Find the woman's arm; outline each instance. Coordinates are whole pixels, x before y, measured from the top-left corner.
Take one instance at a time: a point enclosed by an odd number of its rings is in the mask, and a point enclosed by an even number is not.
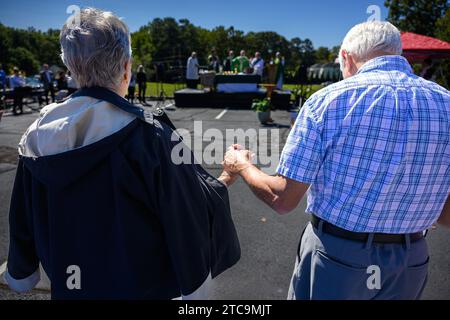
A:
[[[238,177],[238,175],[234,174],[234,175],[224,170],[221,174],[217,179],[227,186],[228,187],[229,187],[235,182]]]

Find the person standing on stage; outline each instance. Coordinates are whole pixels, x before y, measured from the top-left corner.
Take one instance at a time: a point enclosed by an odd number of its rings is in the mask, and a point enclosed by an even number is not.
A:
[[[261,53],[256,51],[255,56],[251,61],[251,62],[250,66],[253,68],[253,72],[255,75],[259,75],[262,79],[264,67],[264,61],[261,56]]]
[[[212,49],[211,53],[208,58],[208,69],[211,70],[215,71],[217,73],[221,72],[220,71],[220,61],[218,56],[216,52],[216,49]]]
[[[281,90],[283,86],[284,76],[285,60],[283,56],[282,56],[280,52],[277,52],[276,54],[276,58],[274,62],[276,66],[276,88]]]
[[[232,50],[230,50],[227,58],[224,60],[223,65],[223,71],[225,71],[230,72],[234,70],[232,68],[234,56],[234,51]]]
[[[233,63],[232,65],[233,71],[235,71],[239,73],[245,72],[250,66],[250,63],[248,58],[247,58],[245,50],[241,50],[240,55],[240,56],[233,59]]]
[[[191,57],[189,57],[187,62],[186,79],[187,87],[191,89],[196,89],[199,77],[199,66],[196,52],[192,52]]]
[[[139,65],[138,70],[136,77],[137,82],[138,86],[138,98],[141,103],[143,104],[147,103],[145,101],[146,88],[147,78],[143,65]]]

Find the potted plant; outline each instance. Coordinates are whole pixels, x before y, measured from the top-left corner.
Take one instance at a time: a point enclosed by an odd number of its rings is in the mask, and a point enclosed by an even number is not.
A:
[[[301,108],[304,103],[312,94],[312,89],[311,85],[306,86],[302,85],[299,86],[292,91],[292,93],[294,97],[294,106],[298,108]]]
[[[253,101],[251,109],[257,112],[257,114],[258,118],[261,124],[267,124],[268,121],[269,123],[270,117],[270,100],[267,98],[265,98],[261,100],[256,99],[254,100]]]

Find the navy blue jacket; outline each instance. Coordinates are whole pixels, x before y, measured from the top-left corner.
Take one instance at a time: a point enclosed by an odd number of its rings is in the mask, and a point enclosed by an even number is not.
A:
[[[86,95],[106,100],[125,110],[137,114],[137,118],[120,131],[90,145],[64,153],[36,158],[20,157],[12,196],[10,212],[10,246],[7,270],[14,279],[23,279],[35,272],[40,261],[51,281],[53,299],[168,299],[191,293],[202,284],[211,271],[213,278],[236,263],[240,257],[240,249],[230,210],[227,189],[223,184],[205,172],[201,166],[193,164],[174,165],[171,159],[171,150],[179,141],[171,142],[172,130],[168,124],[148,115],[145,122],[143,110],[131,105],[124,99],[103,88],[82,89],[77,95]],[[71,265],[78,265],[81,271],[81,289],[68,289],[66,282],[69,276],[66,269]]]

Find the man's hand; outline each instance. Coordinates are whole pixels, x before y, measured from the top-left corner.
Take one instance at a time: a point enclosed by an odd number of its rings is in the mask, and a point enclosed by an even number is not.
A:
[[[254,155],[249,151],[244,149],[239,145],[232,145],[228,150],[222,163],[225,171],[233,175],[240,175],[248,185],[254,194],[268,205],[274,210],[280,214],[285,214],[295,209],[309,186],[300,182],[289,179],[282,176],[270,176],[260,171],[257,167],[253,165],[251,160]]]
[[[242,146],[236,144],[229,147],[225,155],[224,161],[222,163],[224,170],[232,174],[238,174],[242,171],[251,166],[252,166],[251,160],[254,155],[248,150],[244,150]]]
[[[251,154],[249,151],[245,150],[239,145],[233,145],[228,148],[223,162],[222,163],[224,169],[219,178],[217,179],[222,182],[228,187],[232,185],[236,181],[239,176],[239,172],[247,167],[247,161],[251,166]]]

